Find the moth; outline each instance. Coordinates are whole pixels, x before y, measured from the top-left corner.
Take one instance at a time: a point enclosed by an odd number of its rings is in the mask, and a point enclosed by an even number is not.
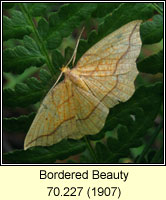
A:
[[[48,146],[57,143],[65,138],[79,139],[86,135],[90,135],[97,134],[103,127],[110,108],[114,107],[117,103],[127,101],[133,94],[135,90],[134,82],[138,73],[136,66],[136,60],[140,53],[141,46],[140,29],[141,20],[135,20],[121,27],[98,42],[87,51],[79,60],[75,67],[71,69],[67,65],[61,69],[61,75],[64,74],[64,80],[57,84],[58,80],[45,97],[25,138],[24,149],[34,146]],[[71,59],[75,60],[75,51]]]

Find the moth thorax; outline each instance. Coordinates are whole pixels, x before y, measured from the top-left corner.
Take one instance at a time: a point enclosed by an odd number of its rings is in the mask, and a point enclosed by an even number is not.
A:
[[[74,71],[70,70],[70,71],[65,72],[65,77],[69,79],[72,83],[85,90],[86,91],[88,91],[89,90],[85,83],[78,74],[75,74]]]

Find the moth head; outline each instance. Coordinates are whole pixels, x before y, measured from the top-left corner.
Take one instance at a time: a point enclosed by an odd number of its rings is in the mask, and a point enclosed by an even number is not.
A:
[[[65,73],[70,71],[71,70],[67,67],[69,66],[63,66],[61,69],[62,72]]]

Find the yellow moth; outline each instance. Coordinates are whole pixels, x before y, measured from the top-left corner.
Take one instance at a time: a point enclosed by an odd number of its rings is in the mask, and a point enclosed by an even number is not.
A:
[[[79,139],[86,135],[97,134],[103,127],[110,108],[121,102],[127,101],[133,94],[135,90],[134,81],[138,73],[136,66],[136,60],[139,55],[141,47],[140,30],[139,32],[141,21],[137,20],[127,24],[105,37],[89,49],[80,59],[73,69],[69,69],[67,65],[62,68],[61,74],[66,75],[63,81],[53,86],[44,99],[30,128],[25,138],[24,149],[34,146],[48,146],[57,143],[65,138]],[[76,46],[77,49],[78,44]]]

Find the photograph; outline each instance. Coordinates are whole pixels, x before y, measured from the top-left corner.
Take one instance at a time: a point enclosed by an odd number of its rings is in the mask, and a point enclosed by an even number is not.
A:
[[[1,135],[2,155],[1,165],[57,165],[61,164],[70,165],[84,164],[117,165],[163,165],[165,161],[165,139],[163,127],[164,109],[164,82],[163,78],[164,66],[163,38],[164,38],[163,11],[164,3],[156,2],[75,2],[19,1],[21,2],[2,2],[3,11],[2,22],[2,65],[1,69],[3,81],[2,96],[2,121],[3,131]]]

